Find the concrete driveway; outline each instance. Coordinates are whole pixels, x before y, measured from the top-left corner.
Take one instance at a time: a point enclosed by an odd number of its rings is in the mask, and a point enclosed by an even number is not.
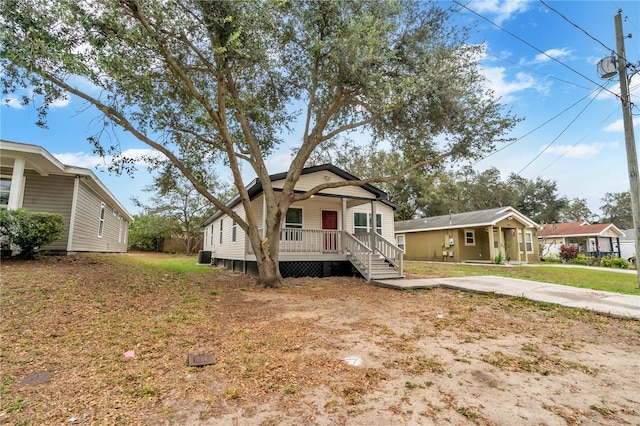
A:
[[[398,289],[423,289],[435,287],[441,287],[480,293],[490,293],[507,296],[523,297],[535,301],[552,303],[569,307],[585,309],[612,316],[640,320],[640,296],[630,295],[586,289],[562,285],[537,282],[512,278],[492,276],[469,276],[471,277],[385,280],[371,282],[376,285]]]

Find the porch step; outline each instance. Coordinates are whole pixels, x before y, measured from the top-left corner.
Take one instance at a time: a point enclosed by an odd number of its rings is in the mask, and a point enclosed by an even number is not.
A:
[[[404,278],[399,272],[395,270],[393,266],[384,260],[384,258],[376,258],[372,259],[371,270],[371,280],[391,279]],[[364,265],[349,256],[351,263],[364,275],[366,275],[367,265]]]

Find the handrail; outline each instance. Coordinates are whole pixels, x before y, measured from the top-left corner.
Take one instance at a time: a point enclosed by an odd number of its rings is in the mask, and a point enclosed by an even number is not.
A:
[[[285,228],[281,229],[280,233],[279,250],[280,253],[312,253],[316,254],[337,253],[342,252],[341,231],[335,230],[308,229],[296,228]],[[248,241],[248,236],[246,248],[248,254],[253,254],[252,248]],[[262,227],[260,230],[262,236]]]
[[[372,249],[362,242],[355,236],[344,231],[343,231],[343,240],[346,253],[351,256],[352,264],[360,271],[367,281],[371,280]]]

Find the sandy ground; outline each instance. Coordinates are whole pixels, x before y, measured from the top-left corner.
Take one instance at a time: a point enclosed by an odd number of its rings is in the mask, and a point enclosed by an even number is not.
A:
[[[143,270],[114,258],[38,261],[37,265],[5,261],[2,266],[2,401],[0,424],[284,425],[584,425],[640,424],[640,324],[636,321],[611,318],[579,310],[534,303],[518,298],[501,298],[441,289],[405,292],[370,286],[355,278],[289,279],[285,288],[271,290],[254,287],[249,278],[227,271],[213,271],[193,276]],[[194,352],[214,354],[217,364],[198,368],[186,366],[185,355]],[[46,371],[52,374],[49,382],[36,385],[23,384],[26,375]],[[135,358],[123,358],[126,349],[135,349]]]

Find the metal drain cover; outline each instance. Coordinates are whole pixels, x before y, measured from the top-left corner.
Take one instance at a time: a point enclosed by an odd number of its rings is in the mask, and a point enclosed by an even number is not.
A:
[[[215,364],[217,362],[215,357],[211,354],[201,353],[188,353],[188,365],[192,367],[197,367]]]

